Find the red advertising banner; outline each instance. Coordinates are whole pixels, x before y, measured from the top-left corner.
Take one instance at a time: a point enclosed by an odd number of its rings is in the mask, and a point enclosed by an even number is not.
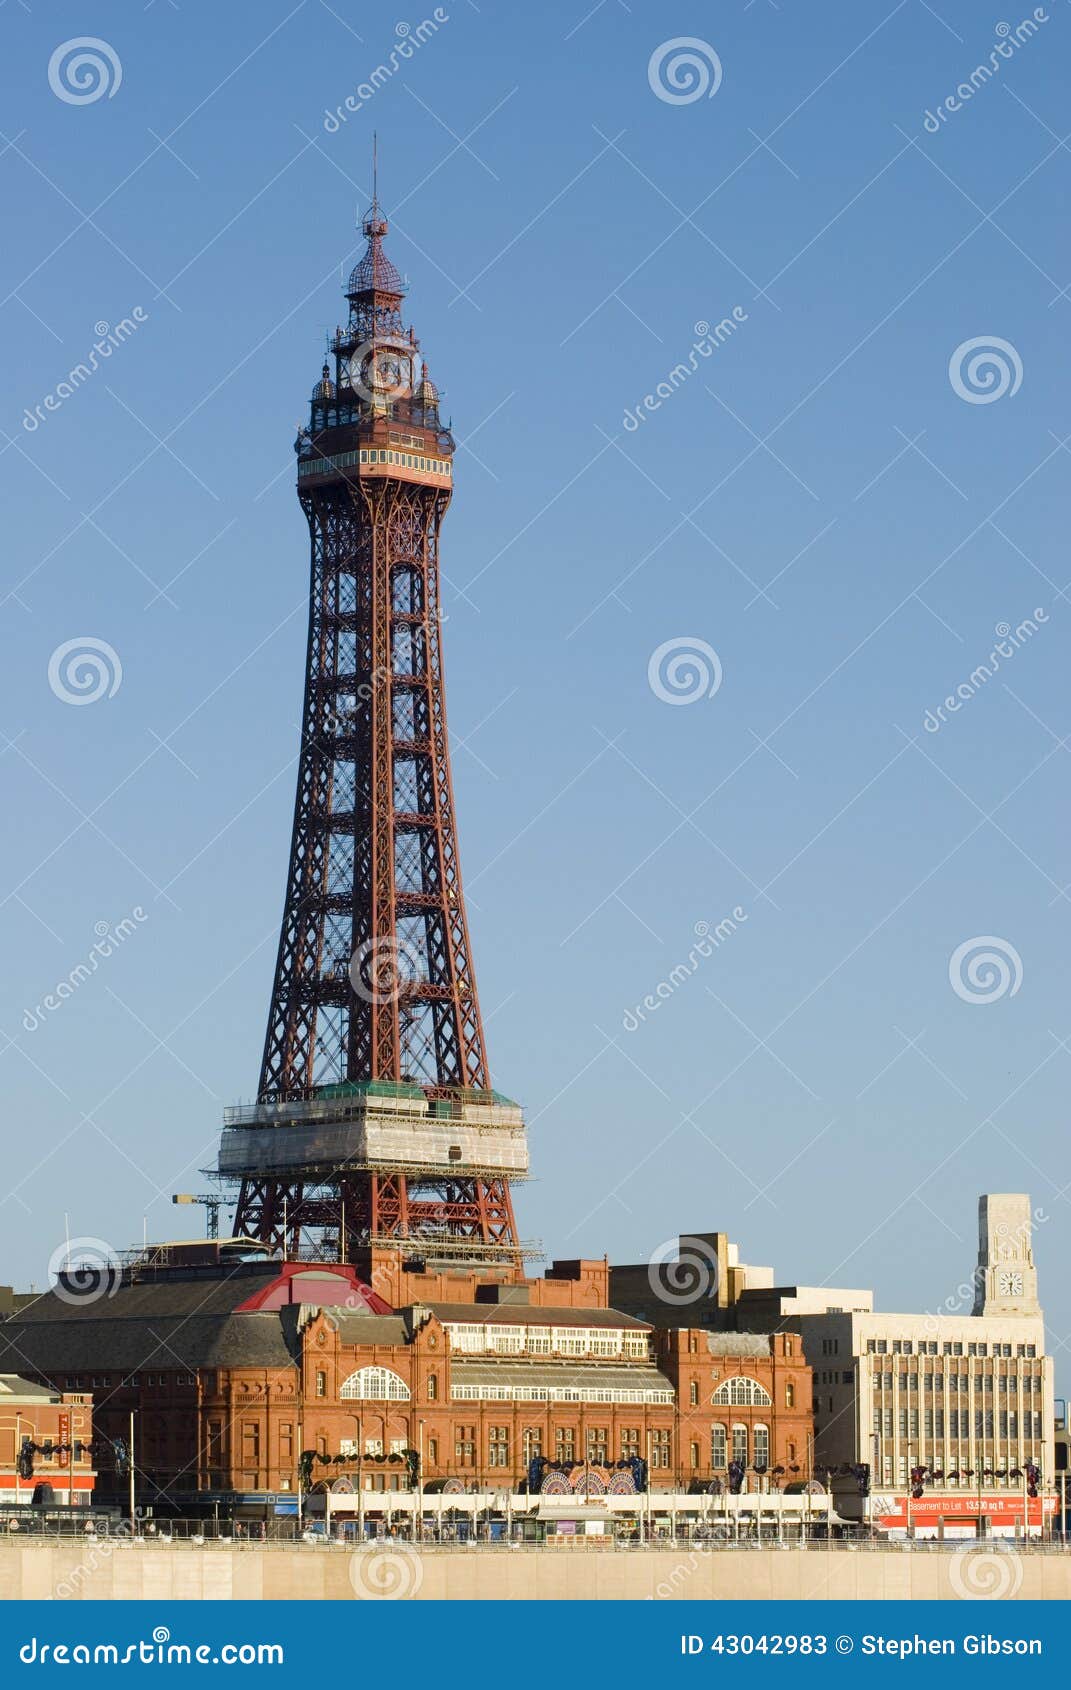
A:
[[[873,1524],[886,1529],[906,1529],[909,1521],[914,1528],[933,1531],[942,1521],[949,1527],[973,1525],[982,1517],[994,1527],[1023,1526],[1025,1507],[1027,1527],[1041,1528],[1045,1516],[1054,1514],[1058,1505],[1055,1496],[1028,1498],[1021,1492],[965,1492],[928,1493],[919,1499],[902,1494],[874,1493],[871,1506]]]

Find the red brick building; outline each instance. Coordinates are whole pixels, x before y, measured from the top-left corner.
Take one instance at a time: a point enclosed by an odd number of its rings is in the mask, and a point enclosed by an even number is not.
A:
[[[652,1489],[666,1491],[726,1482],[730,1461],[744,1464],[749,1488],[778,1488],[808,1477],[811,1377],[794,1337],[654,1330],[645,1322],[605,1306],[606,1263],[564,1263],[526,1283],[478,1283],[473,1275],[404,1275],[407,1292],[421,1276],[434,1297],[393,1308],[342,1265],[224,1259],[212,1267],[136,1265],[106,1297],[75,1303],[51,1293],[0,1326],[0,1366],[6,1346],[54,1390],[92,1392],[101,1433],[124,1438],[133,1409],[138,1500],[160,1512],[269,1511],[287,1506],[299,1490],[340,1480],[369,1492],[409,1489],[523,1489],[533,1461],[609,1469],[622,1462],[645,1462]],[[121,1491],[120,1476],[101,1472],[101,1490]]]
[[[90,1396],[53,1389],[12,1374],[0,1374],[0,1508],[8,1517],[33,1501],[46,1504],[85,1506],[92,1501],[96,1474],[93,1453],[93,1410]]]

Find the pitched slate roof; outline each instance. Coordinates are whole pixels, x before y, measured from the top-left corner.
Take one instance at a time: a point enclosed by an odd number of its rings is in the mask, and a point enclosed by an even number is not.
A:
[[[399,1316],[364,1315],[346,1312],[337,1314],[335,1321],[340,1342],[345,1345],[361,1346],[372,1345],[404,1345],[409,1338],[405,1320]]]
[[[450,1370],[451,1388],[462,1385],[558,1387],[631,1391],[642,1390],[672,1391],[672,1382],[655,1367],[640,1363],[633,1366],[567,1359],[530,1363],[482,1358],[478,1361],[460,1361],[454,1356]]]

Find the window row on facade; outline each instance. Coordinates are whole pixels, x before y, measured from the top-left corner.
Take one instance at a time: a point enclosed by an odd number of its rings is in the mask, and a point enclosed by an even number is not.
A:
[[[650,1350],[647,1333],[596,1328],[538,1326],[450,1322],[446,1329],[451,1351],[468,1355],[478,1354],[587,1357],[647,1359]]]
[[[991,1373],[959,1374],[908,1373],[874,1372],[873,1377],[874,1388],[887,1392],[892,1391],[895,1379],[900,1391],[918,1392],[921,1379],[923,1391],[967,1394],[972,1386],[976,1393],[1016,1394],[1021,1390],[1025,1395],[1042,1394],[1043,1382],[1040,1373],[1021,1376]]]
[[[877,1355],[963,1356],[973,1357],[1036,1358],[1038,1353],[1036,1343],[1024,1343],[945,1340],[939,1344],[937,1340],[883,1339],[868,1339],[866,1347],[868,1354]],[[823,1340],[823,1346],[830,1340]]]
[[[915,1437],[921,1435],[927,1438],[967,1438],[972,1435],[978,1439],[995,1437],[1017,1439],[1021,1436],[1038,1440],[1042,1438],[1042,1414],[1038,1412],[1007,1410],[947,1410],[937,1409],[924,1411],[900,1409],[876,1408],[873,1415],[873,1432],[879,1436],[892,1437],[895,1431],[901,1437]]]

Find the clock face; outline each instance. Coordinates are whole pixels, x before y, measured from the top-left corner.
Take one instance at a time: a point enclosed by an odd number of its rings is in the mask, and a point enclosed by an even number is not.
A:
[[[998,1295],[1008,1297],[1017,1297],[1022,1295],[1023,1287],[1023,1277],[1020,1272],[1002,1271],[998,1276]]]

